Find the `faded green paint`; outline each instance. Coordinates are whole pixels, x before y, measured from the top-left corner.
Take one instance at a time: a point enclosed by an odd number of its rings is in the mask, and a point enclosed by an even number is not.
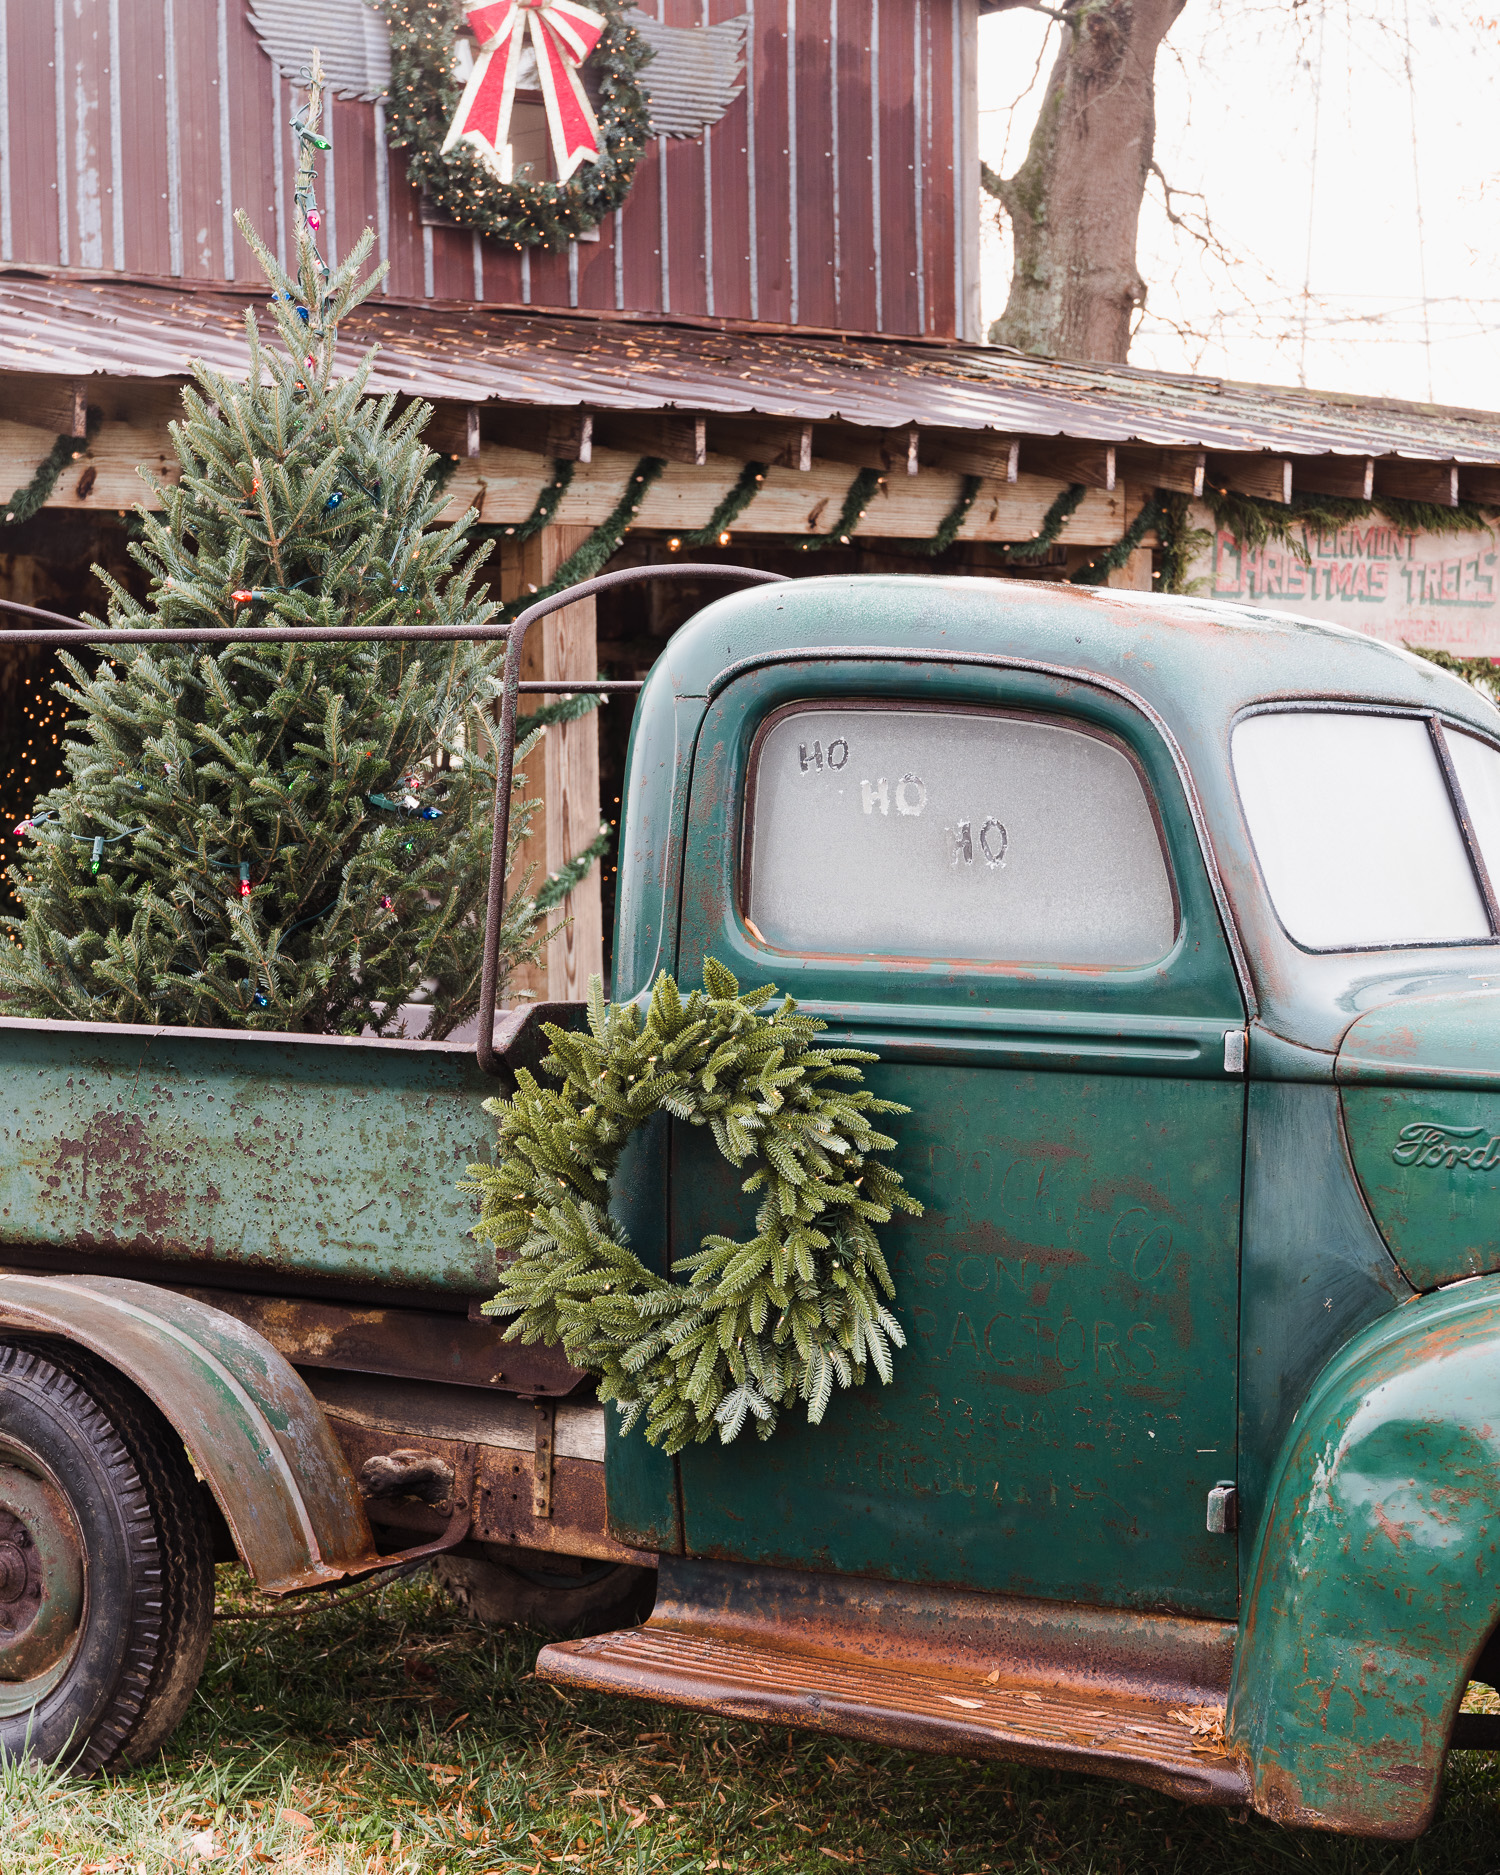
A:
[[[766,1445],[692,1446],[680,1457],[687,1552],[1055,1599],[1233,1617],[1237,1604],[1235,1542],[1206,1534],[1203,1506],[1212,1483],[1233,1473],[1235,1434],[1235,1271],[1243,1088],[1225,1083],[889,1064],[869,1074],[875,1090],[911,1105],[913,1115],[894,1123],[906,1182],[929,1210],[886,1230],[907,1341],[892,1384],[837,1395],[821,1428],[787,1424]],[[674,1182],[673,1246],[686,1253],[737,1209],[734,1176],[699,1135],[679,1142]]]
[[[1459,1581],[1489,1580],[1490,1410],[1484,1375],[1500,1374],[1500,1321],[1486,1286],[1420,1301],[1410,1291],[1499,1261],[1487,1167],[1439,1168],[1421,1200],[1392,1200],[1388,1141],[1377,1181],[1362,1128],[1402,1115],[1492,1130],[1479,1090],[1500,1090],[1500,1056],[1484,990],[1500,980],[1494,944],[1314,956],[1291,943],[1268,902],[1238,804],[1228,747],[1239,714],[1272,698],[1430,710],[1497,740],[1500,713],[1466,686],[1391,647],[1319,624],[1194,601],[973,580],[810,580],[719,600],[670,641],[641,699],[627,782],[615,992],[639,996],[662,967],[691,978],[710,952],[747,983],[770,979],[882,1058],[872,1082],[916,1110],[895,1125],[906,1172],[929,1212],[888,1229],[910,1339],[893,1386],[837,1397],[820,1432],[783,1427],[767,1446],[692,1447],[680,1463],[687,1552],[1130,1607],[1235,1612],[1233,1541],[1203,1531],[1206,1484],[1237,1477],[1260,1576],[1241,1642],[1236,1734],[1257,1760],[1258,1802],[1337,1827],[1407,1834],[1434,1799],[1447,1717],[1497,1611],[1487,1591],[1463,1601]],[[768,953],[735,911],[745,755],[756,726],[779,704],[893,696],[1076,714],[1128,740],[1159,802],[1182,904],[1184,941],[1155,970],[1092,973]],[[699,1136],[677,1128],[668,1202],[674,1254],[737,1217],[734,1180]],[[1171,1321],[1191,1324],[1153,1400],[1148,1376],[1095,1365],[1092,1324],[1124,1318],[1158,1348]],[[1119,1264],[1127,1180],[1137,1180],[1143,1226],[1167,1219],[1178,1308]],[[610,1445],[610,1497],[671,1529],[666,1469],[647,1492],[618,1440]],[[1249,1017],[1249,1083],[1225,1080],[1214,1037]],[[1235,1242],[1241,1100],[1248,1083],[1243,1235]],[[1296,1649],[1300,1622],[1324,1649],[1310,1678]],[[1227,922],[1245,960],[1236,980],[1222,930]],[[1217,910],[1204,854],[1223,883]]]
[[[1447,1737],[1466,1683],[1500,1609],[1500,1281],[1492,1278],[1410,1302],[1357,1335],[1331,1362],[1305,1397],[1280,1463],[1252,1568],[1228,1719],[1229,1735],[1249,1753],[1258,1807],[1285,1821],[1398,1837],[1418,1835],[1433,1813]]]
[[[337,1280],[350,1290],[401,1288],[480,1296],[494,1291],[494,1252],[468,1235],[473,1204],[454,1187],[467,1165],[493,1152],[493,1127],[479,1104],[495,1090],[463,1045],[257,1037],[221,1032],[62,1024],[6,1019],[0,1027],[0,1257],[6,1244],[47,1247],[83,1267],[137,1258],[182,1265],[186,1276],[212,1268],[270,1275],[292,1287],[304,1279]]]
[[[1350,1336],[1412,1295],[1366,1209],[1340,1131],[1337,1090],[1331,1085],[1261,1081],[1249,1087],[1240,1303],[1241,1319],[1240,1439],[1241,1544],[1247,1555],[1264,1511],[1270,1474],[1291,1421],[1301,1406],[1309,1380]]]
[[[1500,1270],[1500,1095],[1460,1087],[1447,1090],[1357,1087],[1342,1090],[1349,1144],[1366,1198],[1402,1271],[1414,1287],[1425,1291],[1454,1280]]]
[[[638,1434],[621,1436],[617,1413],[608,1411],[605,1418],[609,1534],[629,1546],[659,1553],[681,1553],[682,1546],[677,1461]],[[648,1267],[663,1275],[667,1272],[665,1199],[668,1186],[670,1140],[666,1116],[660,1113],[628,1136],[611,1193],[611,1213],[627,1240]]]
[[[1235,1542],[1205,1531],[1206,1492],[1235,1466],[1236,1271],[1245,1084],[1225,1077],[1223,1037],[1245,1016],[1181,791],[1164,752],[1119,705],[1034,676],[926,667],[812,664],[745,675],[711,704],[697,746],[686,835],[680,970],[692,982],[710,951],[747,983],[772,978],[847,1038],[881,1055],[870,1084],[913,1110],[896,1123],[903,1174],[927,1215],[887,1229],[908,1343],[893,1385],[838,1397],[821,1429],[784,1427],[766,1446],[692,1447],[680,1459],[687,1552],[1052,1598],[1232,1617],[1237,1601]],[[1182,909],[1180,936],[1163,962],[1143,970],[1050,970],[767,953],[735,912],[735,856],[749,742],[764,714],[790,698],[831,695],[1047,708],[1125,736],[1144,764],[1160,806]],[[737,1177],[696,1129],[676,1128],[671,1203],[672,1256],[680,1258],[733,1215],[753,1235]]]
[[[1475,983],[1462,995],[1426,995],[1376,1010],[1352,1024],[1339,1051],[1337,1068],[1351,1153],[1368,1203],[1406,1277],[1421,1290],[1500,1269],[1500,993]]]

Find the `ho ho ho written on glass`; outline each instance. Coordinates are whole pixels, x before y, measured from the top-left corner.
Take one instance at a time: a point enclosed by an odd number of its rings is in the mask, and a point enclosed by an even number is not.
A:
[[[911,956],[1061,966],[1132,967],[1158,961],[1176,937],[1174,896],[1156,820],[1138,769],[1117,743],[1083,726],[1015,714],[872,707],[790,710],[773,721],[757,742],[752,765],[743,909],[756,934],[775,949],[829,954]]]

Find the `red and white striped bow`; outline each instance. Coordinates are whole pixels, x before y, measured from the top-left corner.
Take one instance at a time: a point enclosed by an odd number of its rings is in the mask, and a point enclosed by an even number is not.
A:
[[[559,181],[566,181],[581,163],[600,160],[598,124],[579,77],[579,68],[594,48],[608,23],[601,14],[573,0],[479,0],[465,9],[479,54],[442,149],[446,152],[461,140],[468,140],[497,175],[501,175],[519,69],[528,30],[535,55]]]

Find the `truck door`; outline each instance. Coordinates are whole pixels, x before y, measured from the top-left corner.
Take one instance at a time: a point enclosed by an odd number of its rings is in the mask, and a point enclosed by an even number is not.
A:
[[[774,664],[737,678],[711,704],[696,746],[690,793],[679,944],[680,981],[695,984],[710,953],[748,985],[772,981],[830,1024],[829,1037],[875,1050],[870,1085],[912,1110],[893,1122],[897,1164],[927,1214],[884,1227],[907,1343],[892,1384],[837,1395],[819,1428],[786,1415],[772,1440],[691,1446],[679,1460],[687,1553],[1083,1602],[1232,1617],[1237,1599],[1235,1539],[1206,1530],[1208,1492],[1235,1475],[1238,1244],[1244,1109],[1240,1050],[1245,1011],[1181,781],[1163,737],[1144,714],[1106,691],[1023,671],[874,659]],[[690,1255],[709,1231],[753,1235],[751,1204],[704,1130],[673,1124],[669,1206],[671,1256]]]

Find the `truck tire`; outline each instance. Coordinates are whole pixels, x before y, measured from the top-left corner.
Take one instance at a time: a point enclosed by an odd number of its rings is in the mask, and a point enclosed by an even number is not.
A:
[[[503,1564],[478,1558],[449,1556],[438,1559],[433,1568],[439,1583],[467,1614],[485,1626],[523,1626],[556,1637],[576,1637],[636,1625],[649,1615],[655,1595],[656,1571],[635,1565],[585,1562],[578,1574],[548,1569],[540,1558]]]
[[[166,1423],[137,1388],[95,1358],[68,1343],[51,1340],[0,1342],[0,1752],[64,1764],[80,1774],[139,1761],[155,1752],[175,1728],[196,1686],[211,1635],[213,1591],[211,1532],[185,1451]]]

